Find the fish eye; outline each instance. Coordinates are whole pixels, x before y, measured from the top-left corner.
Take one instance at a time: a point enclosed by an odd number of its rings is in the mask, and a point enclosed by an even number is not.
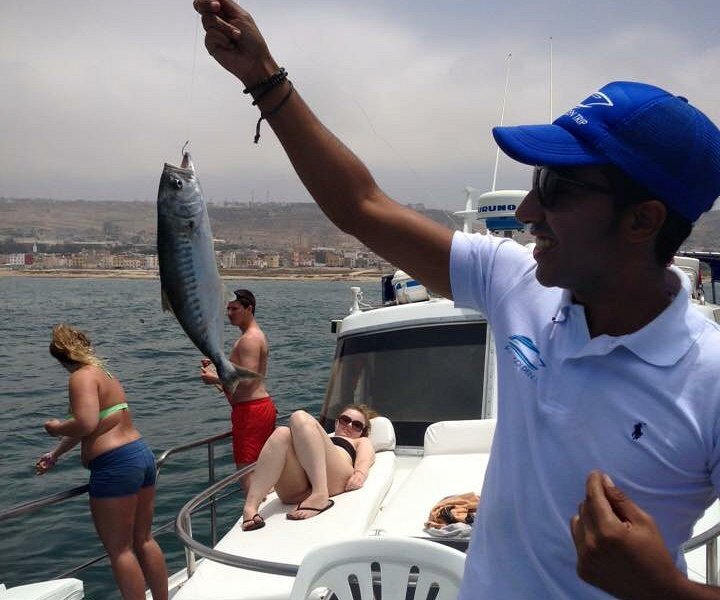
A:
[[[171,181],[172,185],[177,189],[182,189],[183,185],[182,181],[180,179],[176,178],[172,178]]]

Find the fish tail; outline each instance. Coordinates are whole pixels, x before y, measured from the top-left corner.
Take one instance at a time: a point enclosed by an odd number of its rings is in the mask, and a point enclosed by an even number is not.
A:
[[[222,382],[224,389],[233,394],[240,381],[247,380],[255,380],[265,378],[259,373],[236,365],[228,361],[223,361],[218,370],[218,375]]]

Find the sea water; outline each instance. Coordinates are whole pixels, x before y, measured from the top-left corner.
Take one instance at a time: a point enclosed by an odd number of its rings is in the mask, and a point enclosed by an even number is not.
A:
[[[86,331],[111,372],[123,383],[136,425],[156,455],[167,449],[229,430],[229,408],[223,395],[199,380],[200,355],[171,314],[161,312],[159,280],[84,279],[0,277],[0,510],[87,483],[88,473],[80,464],[78,447],[62,458],[51,472],[39,477],[34,475],[34,462],[58,442],[44,432],[43,423],[50,418],[64,418],[67,412],[67,373],[48,353],[52,325],[65,321]],[[268,337],[270,351],[267,384],[282,416],[302,407],[316,415],[323,402],[335,341],[329,320],[346,316],[352,303],[350,284],[362,287],[366,302],[380,303],[380,282],[254,280],[225,281],[228,292],[241,286],[252,290],[258,299],[256,318]],[[0,581],[9,587],[49,579],[104,553],[93,527],[85,494],[56,505],[0,523]],[[207,450],[203,447],[172,457],[163,467],[158,485],[155,527],[173,520],[181,506],[208,485]],[[119,598],[106,559],[76,576],[84,581],[86,597],[95,600]],[[157,538],[166,554],[170,574],[184,567],[184,552],[172,529]],[[243,498],[237,494],[226,500],[219,510],[220,534],[238,518]],[[231,473],[234,469],[229,441],[216,446],[217,480]],[[209,544],[208,518],[193,518],[193,529],[198,540]],[[225,345],[228,350],[240,332],[226,323]]]

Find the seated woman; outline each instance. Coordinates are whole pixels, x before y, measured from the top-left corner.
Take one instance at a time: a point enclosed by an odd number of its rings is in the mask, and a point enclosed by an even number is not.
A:
[[[47,434],[63,438],[56,448],[42,456],[36,465],[36,473],[41,476],[53,467],[60,456],[81,442],[81,460],[90,471],[89,494],[90,509],[96,530],[109,556],[113,574],[124,600],[145,600],[145,586],[150,587],[154,600],[167,600],[168,594],[166,563],[162,551],[151,533],[155,498],[156,466],[154,456],[133,424],[123,388],[119,381],[108,372],[103,363],[95,354],[88,337],[82,331],[60,323],[53,330],[50,353],[70,373],[68,384],[70,407],[68,420],[51,419],[44,424]]]
[[[244,508],[242,528],[245,532],[261,528],[266,524],[258,513],[259,505],[273,486],[282,503],[299,505],[295,510],[287,514],[287,518],[293,520],[305,520],[323,512],[335,505],[332,496],[362,487],[375,458],[374,448],[368,437],[370,429],[370,409],[362,405],[349,405],[343,409],[335,422],[335,437],[328,436],[317,420],[305,411],[299,410],[292,414],[287,427],[278,427],[266,442],[259,456]]]

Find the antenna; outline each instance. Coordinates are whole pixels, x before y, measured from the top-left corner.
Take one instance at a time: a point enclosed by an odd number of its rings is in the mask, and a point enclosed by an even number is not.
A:
[[[512,54],[508,53],[506,60],[506,78],[503,102],[502,107],[500,121],[500,126],[503,125],[505,110],[509,90],[510,72],[510,62]],[[491,191],[495,191],[500,154],[499,145],[496,150],[496,156]]]
[[[478,195],[478,190],[471,187],[465,187],[465,209],[452,214],[463,219],[463,233],[472,233],[472,225],[475,220],[484,221],[488,231],[495,233],[502,233],[504,237],[512,237],[512,231],[522,231],[525,226],[514,217],[516,208],[527,194],[526,190],[504,190],[496,191],[496,184],[500,152],[500,148],[498,145],[497,150],[491,191]],[[505,90],[500,120],[500,126],[504,121],[504,116],[509,90],[511,53],[507,57]]]

